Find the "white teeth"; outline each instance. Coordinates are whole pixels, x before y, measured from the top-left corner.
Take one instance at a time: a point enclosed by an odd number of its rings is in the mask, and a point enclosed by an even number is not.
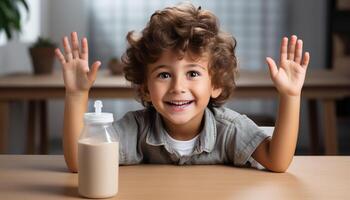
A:
[[[178,106],[184,105],[189,103],[192,101],[170,101],[170,103]]]

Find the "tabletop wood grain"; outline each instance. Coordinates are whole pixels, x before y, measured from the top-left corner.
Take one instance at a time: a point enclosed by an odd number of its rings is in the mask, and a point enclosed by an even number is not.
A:
[[[203,199],[285,199],[350,199],[350,156],[295,156],[291,165],[286,173],[275,173],[261,170],[218,165],[199,165],[185,166],[163,165],[146,165],[120,166],[119,193],[111,199]],[[78,183],[77,174],[68,172],[62,155],[0,155],[0,199],[74,199],[81,198],[77,192]]]

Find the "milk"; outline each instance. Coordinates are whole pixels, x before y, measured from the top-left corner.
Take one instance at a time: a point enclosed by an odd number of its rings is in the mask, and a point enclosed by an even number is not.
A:
[[[119,142],[109,142],[94,144],[94,141],[83,140],[78,142],[78,154],[79,192],[80,195],[91,198],[105,198],[113,196],[117,194],[118,190],[118,185],[119,147]]]
[[[84,113],[84,126],[78,141],[78,190],[80,195],[90,198],[104,198],[111,197],[117,194],[118,190],[118,179],[119,157],[119,139],[117,134],[113,127],[113,113],[102,113],[102,101],[95,101],[95,113]]]

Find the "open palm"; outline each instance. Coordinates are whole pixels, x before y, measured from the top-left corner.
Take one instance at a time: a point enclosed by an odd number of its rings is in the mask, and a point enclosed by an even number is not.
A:
[[[99,61],[95,62],[92,66],[90,71],[88,64],[88,43],[86,38],[81,39],[81,50],[79,47],[78,37],[76,32],[71,32],[71,39],[72,49],[66,36],[63,38],[63,42],[65,57],[60,50],[61,49],[56,49],[55,53],[61,63],[63,74],[66,91],[71,94],[76,94],[89,91],[96,78],[97,73],[98,69],[101,64]]]
[[[309,52],[304,53],[304,57],[303,54],[303,42],[294,35],[289,39],[291,40],[288,46],[288,38],[284,37],[282,41],[281,47],[279,69],[275,62],[272,58],[268,57],[266,60],[269,67],[270,71],[271,78],[275,85],[277,89],[281,94],[293,96],[297,96],[301,94],[301,90],[304,83],[307,68],[310,58]]]

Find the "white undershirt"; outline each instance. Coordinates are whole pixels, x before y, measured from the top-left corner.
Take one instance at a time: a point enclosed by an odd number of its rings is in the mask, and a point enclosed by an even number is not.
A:
[[[168,134],[166,132],[167,139],[172,148],[182,156],[186,155],[190,155],[193,151],[196,143],[199,137],[199,134],[195,137],[189,140],[185,141],[177,140],[173,138]]]

